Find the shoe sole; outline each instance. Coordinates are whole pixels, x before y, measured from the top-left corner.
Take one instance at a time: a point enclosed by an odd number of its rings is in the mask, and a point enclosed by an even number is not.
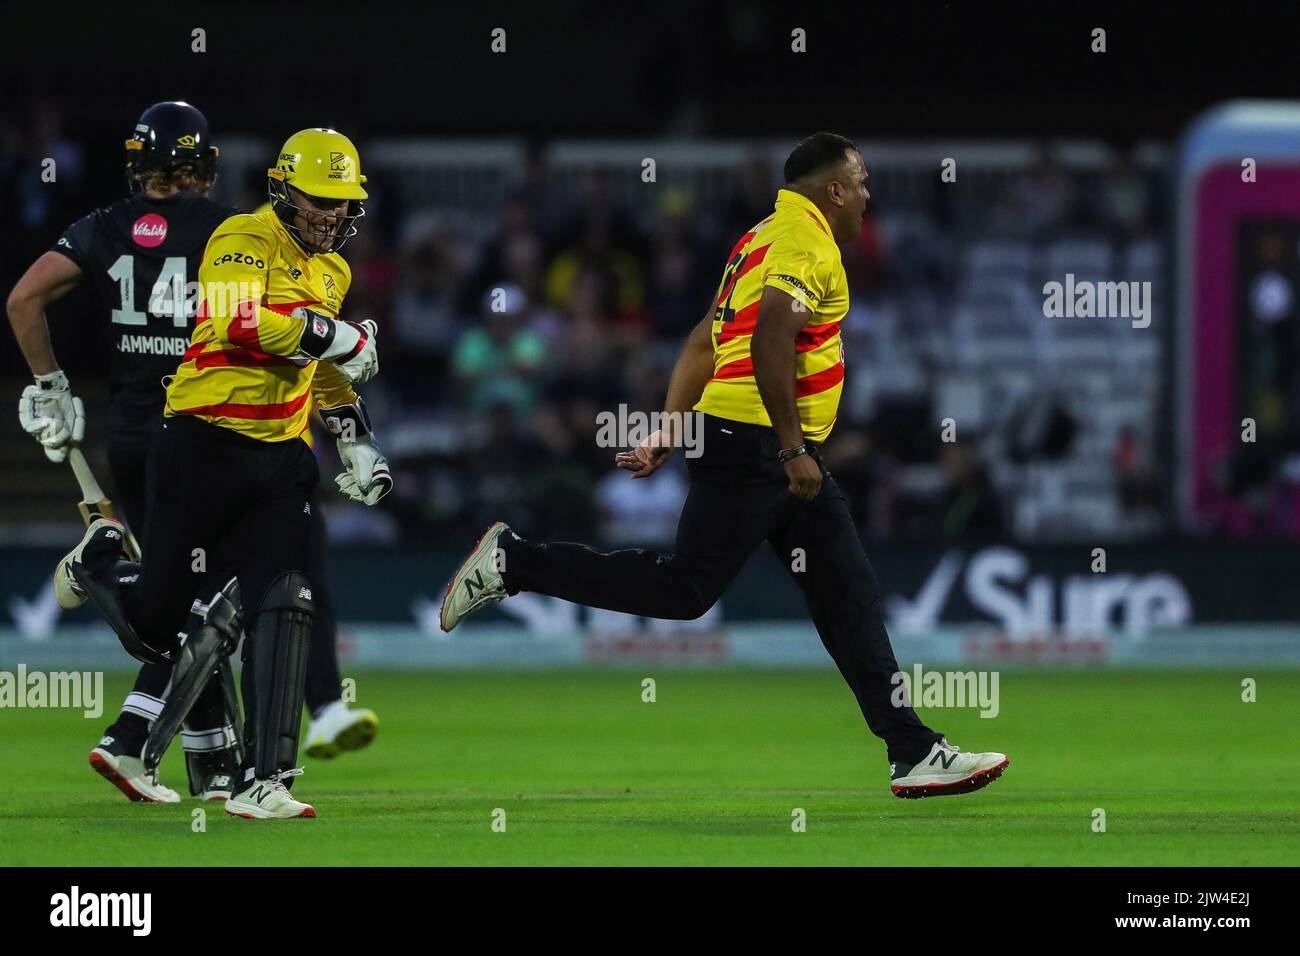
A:
[[[226,808],[226,813],[231,816],[251,820],[294,819],[316,818],[314,807],[308,806],[303,812],[292,817],[257,816],[251,813],[237,812]]]
[[[978,771],[962,779],[948,783],[936,783],[904,786],[892,785],[891,789],[895,796],[905,799],[917,799],[926,797],[960,795],[981,789],[998,779],[1009,765],[1009,758],[1005,758],[1001,763],[993,767]]]
[[[99,775],[111,783],[129,799],[133,802],[163,804],[167,802],[156,799],[141,793],[132,786],[127,778],[118,773],[104,757],[96,751],[92,751],[89,756],[89,764]]]
[[[67,611],[74,610],[84,605],[88,599],[69,570],[71,562],[63,558],[57,566],[54,579],[56,602],[60,609]]]
[[[338,755],[341,751],[337,741],[325,741],[320,743],[309,746],[305,752],[307,756],[316,759],[332,759]]]
[[[306,754],[310,757],[320,759],[331,759],[342,753],[356,751],[366,747],[377,737],[378,719],[366,715],[343,730],[331,741],[324,741],[307,747]]]
[[[460,566],[450,580],[445,591],[439,614],[439,626],[444,633],[449,633],[456,625],[450,628],[445,625],[445,613],[447,600],[455,586],[460,582],[465,571],[469,564],[475,560],[484,541],[497,529],[507,527],[506,523],[498,521],[493,523],[480,537],[465,560]],[[457,625],[461,622],[457,620]]]

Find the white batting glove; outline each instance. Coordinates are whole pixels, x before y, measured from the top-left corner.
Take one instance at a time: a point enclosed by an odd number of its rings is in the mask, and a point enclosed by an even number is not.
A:
[[[358,322],[337,320],[303,306],[292,311],[293,316],[305,320],[299,343],[299,356],[329,362],[336,365],[353,384],[362,384],[373,378],[378,373],[377,339],[377,324],[369,319]]]
[[[368,414],[360,397],[355,404],[320,410],[322,419],[331,433],[335,436],[337,449],[346,471],[336,477],[336,482],[343,494],[353,500],[372,506],[392,489],[393,481],[386,461],[373,443]]]
[[[392,489],[393,483],[386,460],[372,444],[368,437],[358,441],[349,443],[341,441],[337,443],[340,457],[347,469],[345,473],[336,476],[336,482],[343,494],[353,500],[372,506]]]
[[[67,377],[61,370],[45,375],[35,375],[35,384],[25,387],[19,402],[19,414],[21,427],[42,445],[49,461],[61,463],[66,460],[70,447],[81,442],[84,436],[85,425],[84,406],[80,399],[72,395]]]

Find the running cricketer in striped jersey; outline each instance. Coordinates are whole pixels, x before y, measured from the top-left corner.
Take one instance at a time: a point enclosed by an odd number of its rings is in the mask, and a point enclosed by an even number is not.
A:
[[[693,411],[703,416],[702,445],[688,461],[691,487],[678,524],[675,554],[629,549],[605,554],[580,544],[528,542],[499,521],[490,528],[449,583],[440,614],[443,628],[449,631],[474,610],[522,591],[534,591],[581,604],[649,617],[692,620],[710,609],[756,547],[767,541],[803,591],[818,634],[851,688],[871,732],[885,741],[893,791],[900,798],[953,794],[979,789],[998,777],[1009,763],[1002,753],[963,753],[922,722],[904,695],[897,695],[899,670],[883,618],[881,596],[844,496],[821,461],[820,446],[833,429],[845,374],[840,328],[850,302],[839,246],[856,240],[869,196],[866,169],[854,143],[838,135],[818,132],[798,144],[785,162],[785,188],[778,191],[773,212],[741,237],[730,257],[708,313],[688,338],[670,381],[666,405],[668,428],[614,459],[635,478],[645,478],[662,466],[682,439],[680,421]]]
[[[347,471],[336,479],[344,494],[372,506],[393,486],[386,462],[373,443],[365,408],[353,387],[378,373],[374,323],[339,319],[351,272],[338,251],[355,231],[366,194],[357,151],[348,138],[333,130],[312,129],[290,136],[268,176],[269,211],[227,218],[209,240],[198,272],[202,298],[189,348],[166,385],[164,418],[151,461],[152,515],[139,566],[123,559],[120,524],[97,520],[55,570],[56,593],[65,608],[91,600],[114,628],[127,651],[143,661],[185,660],[176,636],[189,611],[194,554],[222,549],[235,563],[235,576],[210,599],[203,622],[186,637],[186,655],[196,641],[234,645],[245,630],[241,683],[245,716],[244,765],[225,810],[233,815],[258,819],[313,817],[315,808],[292,797],[307,659],[317,608],[309,568],[311,494],[319,478],[315,457],[304,440],[313,396],[336,442]]]
[[[174,371],[189,343],[197,308],[188,280],[197,276],[206,244],[218,226],[237,211],[206,198],[216,179],[219,155],[203,113],[191,104],[169,100],[145,109],[124,147],[129,195],[74,222],[20,280],[8,299],[8,318],[37,381],[26,389],[19,407],[23,425],[44,447],[50,460],[63,461],[74,436],[67,419],[80,407],[52,350],[45,314],[47,307],[84,280],[89,286],[102,320],[93,331],[107,333],[110,386],[108,461],[118,503],[133,532],[144,538],[151,499],[147,486],[149,454],[163,418],[163,378]],[[312,560],[321,617],[310,655],[306,703],[312,717],[307,753],[328,756],[370,740],[378,721],[371,711],[349,709],[342,701],[325,559],[326,535],[323,515],[314,508]],[[168,664],[143,664],[118,716],[90,752],[89,765],[134,802],[178,802],[179,795],[146,771],[140,757],[151,726],[163,709],[173,668]],[[205,692],[187,716],[182,734],[191,793],[203,799],[227,799],[235,777],[232,730],[222,715],[220,687]]]

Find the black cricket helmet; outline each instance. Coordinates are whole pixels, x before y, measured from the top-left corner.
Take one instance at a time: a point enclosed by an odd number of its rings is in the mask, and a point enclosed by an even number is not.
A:
[[[136,174],[157,170],[166,171],[190,165],[198,179],[215,182],[219,150],[211,144],[208,122],[200,110],[182,101],[168,101],[154,104],[144,111],[136,124],[133,135],[125,144],[127,177],[132,193],[141,187]]]

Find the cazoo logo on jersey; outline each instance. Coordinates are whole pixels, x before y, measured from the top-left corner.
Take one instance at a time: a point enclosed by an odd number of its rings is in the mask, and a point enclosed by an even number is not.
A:
[[[968,614],[954,614],[949,605],[963,600],[979,619],[991,619],[1011,638],[1024,639],[1060,635],[1073,637],[1094,636],[1115,632],[1139,637],[1153,628],[1181,627],[1192,622],[1192,606],[1187,590],[1177,576],[1162,572],[1137,574],[1116,570],[1090,574],[1087,562],[1081,560],[1079,574],[1054,575],[1045,571],[1034,574],[1029,555],[1007,547],[988,547],[967,557],[959,550],[948,551],[930,573],[914,598],[891,594],[886,603],[891,625],[901,633],[926,633],[944,621],[969,620]]]
[[[259,269],[265,268],[265,261],[257,257],[251,252],[236,252],[232,253],[227,253],[218,257],[213,260],[212,265],[217,266],[227,263],[244,264],[254,266]]]

